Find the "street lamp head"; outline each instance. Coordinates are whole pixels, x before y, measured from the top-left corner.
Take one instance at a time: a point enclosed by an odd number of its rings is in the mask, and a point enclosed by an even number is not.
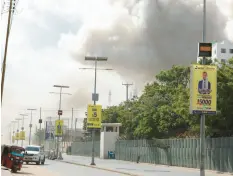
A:
[[[52,92],[48,92],[51,94],[62,94],[73,95],[69,93],[64,93]]]
[[[22,116],[28,116],[28,114],[19,114]]]
[[[85,69],[83,70],[90,69],[95,69],[93,68],[78,68],[81,69]]]
[[[85,60],[88,61],[95,61],[96,59],[96,57],[86,56],[85,55]]]
[[[101,61],[107,61],[108,58],[106,57],[97,57],[89,56],[85,56],[85,60],[88,61],[96,61],[94,60]]]
[[[69,86],[56,85],[52,86],[54,87],[65,88],[69,88]]]
[[[104,70],[114,70],[110,68],[105,68],[107,69],[101,69]]]
[[[26,109],[29,110],[33,111],[34,110],[38,110],[36,109],[32,109],[28,108],[30,109]]]
[[[109,59],[106,57],[97,57],[97,61],[107,61]]]

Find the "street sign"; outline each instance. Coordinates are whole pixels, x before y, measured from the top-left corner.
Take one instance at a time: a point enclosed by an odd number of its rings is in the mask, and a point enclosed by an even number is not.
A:
[[[212,57],[212,43],[199,43],[198,52],[198,57]]]
[[[62,110],[58,110],[58,115],[62,115],[63,111],[62,113]]]
[[[64,121],[62,120],[56,120],[55,123],[55,136],[60,137],[62,136],[63,132],[63,127]]]
[[[214,116],[217,112],[216,110],[217,102],[217,67],[212,65],[202,65],[194,64],[191,66],[190,83],[190,114],[214,114]]]
[[[98,101],[99,99],[99,94],[95,93],[97,94],[93,93],[92,94],[92,101]]]
[[[19,136],[19,140],[25,140],[25,131],[20,131]]]
[[[39,119],[39,123],[42,123],[42,119]]]
[[[12,136],[12,143],[16,142],[15,141],[15,136]]]
[[[87,128],[92,129],[97,129],[101,128],[101,120],[102,106],[100,105],[88,105],[87,112]]]
[[[20,136],[19,138],[19,132],[16,132],[15,136],[15,140],[19,140]]]

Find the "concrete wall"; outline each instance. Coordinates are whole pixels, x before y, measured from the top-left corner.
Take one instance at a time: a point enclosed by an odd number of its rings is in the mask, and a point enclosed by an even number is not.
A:
[[[100,158],[105,159],[109,158],[108,157],[108,151],[115,151],[115,144],[117,140],[118,134],[118,132],[101,132],[100,150]]]

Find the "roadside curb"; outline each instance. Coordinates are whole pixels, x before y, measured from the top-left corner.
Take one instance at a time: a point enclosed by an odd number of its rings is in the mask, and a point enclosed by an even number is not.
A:
[[[106,171],[117,173],[131,176],[141,176],[143,175],[139,175],[131,173],[119,171],[113,169],[109,169],[101,167],[94,166],[83,164],[78,163],[74,162],[66,161],[63,160],[63,161],[60,160],[60,162],[62,162],[66,163],[80,166],[92,168]]]

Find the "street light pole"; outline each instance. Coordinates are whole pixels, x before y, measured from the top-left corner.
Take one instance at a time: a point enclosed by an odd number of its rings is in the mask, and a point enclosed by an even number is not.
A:
[[[41,147],[41,137],[42,133],[41,128],[42,121],[41,116],[41,106],[40,109],[40,113],[39,126],[40,133],[39,134],[39,144]]]
[[[200,127],[200,147],[201,145],[200,152],[200,176],[205,176],[205,114],[201,114]],[[207,41],[206,40],[206,0],[203,0],[203,37],[202,35],[203,39],[203,42]],[[205,65],[206,59],[207,58],[203,57],[202,64],[203,65]]]
[[[94,86],[94,92],[92,96],[92,99],[94,103],[94,105],[96,105],[96,101],[98,101],[98,94],[96,92],[97,75],[97,62],[100,61],[107,61],[108,58],[106,57],[85,57],[85,60],[88,61],[94,61],[95,63],[95,69],[94,67],[95,72],[93,73],[95,73]],[[95,155],[95,148],[94,150],[95,144],[94,140],[95,138],[95,129],[92,129],[92,158],[90,166],[91,165],[95,165],[94,159]],[[107,70],[112,70],[110,69],[104,69]],[[86,68],[81,68],[84,69]]]
[[[122,83],[122,85],[126,86],[126,102],[128,103],[129,96],[128,98],[129,85],[130,86],[134,85],[132,84],[134,83],[124,83],[126,84]]]
[[[22,117],[22,125],[21,129],[23,133],[24,129],[24,120],[25,118],[24,117],[29,115],[25,114],[20,114]],[[23,138],[22,141],[21,145],[23,148]]]
[[[35,111],[37,109],[26,109],[30,111],[31,111],[31,117],[29,126],[30,130],[29,135],[29,146],[31,143],[31,135],[32,121],[32,111]]]
[[[72,94],[66,93],[62,93],[62,89],[65,88],[69,88],[69,86],[56,85],[52,86],[55,87],[60,88],[59,97],[60,95],[59,102],[59,111],[61,111],[61,94],[66,94],[70,95]],[[56,151],[57,155],[57,159],[62,159],[62,156],[59,156],[59,136],[57,136],[57,153]],[[58,113],[58,120],[60,120],[60,115],[62,114]],[[53,92],[49,92],[52,93],[57,94],[59,93]]]
[[[73,134],[74,136],[73,128],[73,107],[72,109],[72,113],[71,126],[71,142],[73,142]],[[69,142],[70,142],[70,141],[69,140]]]
[[[12,0],[10,0],[10,4],[8,16],[8,21],[7,28],[6,39],[5,46],[4,57],[2,67],[2,72],[1,87],[1,104],[3,99],[4,81],[5,79],[6,61],[8,48],[8,43],[10,32],[11,21],[12,13]]]
[[[12,124],[13,122],[13,135],[11,136],[15,136],[15,125],[16,121],[11,121]],[[16,142],[12,141],[14,145],[14,143]],[[12,139],[11,138],[11,140],[12,140]]]
[[[17,122],[18,120],[17,131],[16,132],[19,136],[19,127],[20,129],[19,125],[20,127],[19,122],[21,119],[22,118],[16,118]],[[18,144],[19,138],[18,140],[17,138],[17,146]]]

